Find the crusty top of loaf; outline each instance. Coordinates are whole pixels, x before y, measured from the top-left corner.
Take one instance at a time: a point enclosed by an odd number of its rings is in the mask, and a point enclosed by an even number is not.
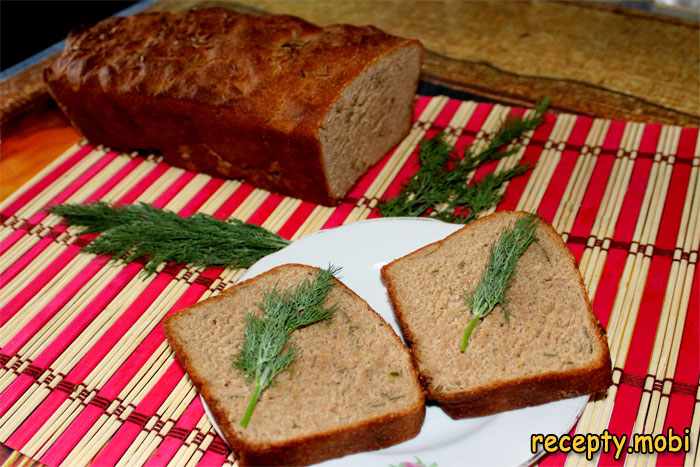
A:
[[[412,412],[423,403],[423,394],[408,352],[392,329],[359,297],[337,280],[325,302],[338,308],[331,319],[294,331],[289,339],[298,351],[296,359],[288,369],[278,375],[271,386],[262,394],[247,428],[242,428],[239,423],[253,388],[239,370],[234,369],[233,362],[243,343],[246,313],[260,313],[259,306],[265,293],[276,287],[285,290],[316,274],[317,269],[301,265],[284,265],[238,285],[216,298],[205,301],[168,319],[165,326],[170,343],[216,414],[220,425],[235,448],[240,442],[248,446],[280,445],[325,433],[332,433],[369,421]]]
[[[549,374],[563,373],[609,364],[607,344],[594,317],[573,258],[554,229],[543,222],[538,223],[536,240],[519,260],[503,304],[499,305],[479,323],[472,335],[465,354],[459,351],[460,339],[471,316],[464,298],[476,288],[488,261],[490,249],[505,229],[513,225],[523,213],[500,212],[472,223],[443,240],[427,246],[384,267],[383,277],[388,283],[397,313],[405,333],[412,343],[421,374],[427,380],[432,397],[436,397]]]
[[[113,17],[68,38],[63,52],[46,73],[47,80],[62,80],[72,88],[89,87],[100,89],[105,92],[191,100],[210,105],[232,107],[246,113],[247,118],[257,118],[269,125],[276,121],[298,123],[306,118],[319,119],[345,85],[368,64],[397,47],[415,42],[389,35],[371,26],[331,25],[323,29],[294,16],[255,16],[237,13],[220,8],[209,8],[176,13],[163,12],[145,13],[129,17]]]

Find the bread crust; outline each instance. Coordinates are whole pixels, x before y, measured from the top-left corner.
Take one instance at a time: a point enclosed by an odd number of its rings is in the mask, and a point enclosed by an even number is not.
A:
[[[421,46],[418,41],[391,36],[375,28],[338,25],[321,28],[294,16],[254,16],[237,13],[221,8],[206,8],[179,13],[157,12],[108,19],[87,30],[68,38],[64,51],[44,72],[44,78],[52,95],[69,119],[90,141],[123,151],[143,150],[160,152],[169,164],[229,178],[242,178],[259,187],[328,205],[339,202],[332,195],[323,165],[320,130],[329,111],[348,85],[367,68],[398,49]]]
[[[390,270],[396,263],[404,258],[419,254],[425,249],[432,248],[445,242],[462,231],[462,228],[438,241],[426,245],[415,251],[396,259],[382,267],[381,276],[386,288],[399,325],[419,371],[428,399],[434,401],[453,419],[482,416],[587,394],[602,397],[612,383],[612,366],[605,331],[595,316],[579,270],[575,263],[575,259],[554,228],[546,222],[541,222],[547,234],[566,251],[571,264],[576,271],[588,310],[588,316],[597,331],[596,337],[603,350],[598,360],[589,367],[560,372],[551,372],[507,382],[497,383],[483,386],[478,389],[448,392],[433,390],[429,377],[420,373],[419,356],[415,346],[416,338],[407,324]],[[463,228],[470,228],[504,213],[496,212],[478,219]],[[518,215],[530,214],[522,211],[513,211]]]
[[[239,437],[225,415],[225,408],[216,401],[210,392],[206,382],[191,365],[183,346],[171,328],[180,315],[194,313],[203,301],[167,317],[163,322],[163,329],[176,357],[189,376],[199,393],[203,396],[217,421],[227,441],[237,456],[238,464],[242,466],[255,465],[307,465],[350,454],[387,447],[415,437],[420,431],[425,415],[425,395],[420,386],[418,374],[415,368],[411,366],[413,378],[419,388],[420,397],[417,403],[403,411],[363,421],[338,429],[276,443],[251,443]],[[237,287],[256,281],[262,277],[274,274],[285,268],[304,268],[312,271],[317,269],[310,266],[294,263],[290,263],[270,270],[252,278],[241,282],[209,300],[222,300]],[[404,348],[402,341],[391,328],[365,301],[338,279],[336,283],[364,303],[381,323],[391,334],[396,344]]]

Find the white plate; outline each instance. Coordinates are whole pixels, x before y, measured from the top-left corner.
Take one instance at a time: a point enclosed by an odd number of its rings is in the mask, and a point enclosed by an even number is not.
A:
[[[452,420],[437,406],[427,406],[425,422],[419,435],[412,440],[381,450],[357,454],[325,462],[321,465],[331,467],[369,465],[383,466],[414,461],[419,458],[428,465],[435,462],[441,467],[468,465],[477,466],[516,466],[532,463],[537,456],[530,452],[530,435],[534,433],[566,434],[575,423],[587,402],[587,396],[570,399],[479,418]],[[329,263],[342,268],[339,278],[366,301],[401,335],[380,277],[380,270],[383,265],[424,245],[443,238],[461,227],[425,218],[383,218],[359,222],[319,232],[296,241],[289,246],[260,260],[242,276],[241,280],[248,279],[282,264],[299,263],[325,268]],[[205,409],[215,429],[221,434],[205,402]]]

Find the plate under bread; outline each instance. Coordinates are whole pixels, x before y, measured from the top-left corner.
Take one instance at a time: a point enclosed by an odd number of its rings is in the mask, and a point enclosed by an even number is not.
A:
[[[584,396],[483,417],[457,420],[450,419],[438,406],[427,406],[425,421],[420,434],[414,439],[385,449],[351,455],[325,462],[321,465],[331,467],[365,465],[390,466],[419,459],[427,465],[435,463],[440,467],[464,465],[515,466],[531,464],[542,454],[530,451],[530,438],[533,433],[561,435],[568,432],[577,420],[586,404],[588,397]],[[358,222],[335,228],[321,231],[298,240],[276,253],[263,258],[246,271],[241,280],[249,279],[277,266],[290,263],[299,263],[325,268],[329,263],[343,268],[338,277],[360,296],[401,335],[386,292],[380,278],[381,267],[393,260],[427,244],[441,239],[463,226],[422,218],[382,218]],[[206,404],[202,398],[207,414],[217,432],[222,434]]]

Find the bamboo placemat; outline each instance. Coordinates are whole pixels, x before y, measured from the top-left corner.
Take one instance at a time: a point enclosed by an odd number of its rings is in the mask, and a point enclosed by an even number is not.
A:
[[[342,205],[327,207],[267,192],[244,183],[218,179],[168,166],[155,157],[120,154],[81,141],[0,205],[0,442],[47,465],[65,464],[232,465],[236,458],[212,430],[197,395],[167,346],[159,322],[168,314],[216,294],[235,283],[243,270],[165,266],[156,276],[144,277],[141,264],[121,264],[79,251],[89,238],[79,236],[42,209],[54,203],[104,201],[123,203],[146,202],[187,215],[202,211],[222,219],[235,217],[276,231],[292,240],[319,230],[377,216],[377,200],[397,194],[402,183],[417,169],[417,144],[443,130],[459,148],[471,143],[482,145],[508,115],[522,115],[524,110],[485,103],[465,102],[439,96],[417,98],[414,124],[408,137],[360,180]],[[577,258],[597,316],[607,328],[614,368],[614,383],[605,400],[588,404],[576,429],[580,432],[660,432],[672,426],[677,433],[692,425],[693,444],[697,447],[700,424],[699,378],[700,276],[695,274],[700,238],[700,137],[698,129],[549,114],[541,127],[524,139],[524,148],[499,164],[504,167],[522,160],[534,165],[532,172],[509,183],[498,209],[520,209],[538,213],[560,232]],[[685,456],[627,457],[629,464],[696,464],[697,451]],[[557,456],[546,457],[542,465],[578,465],[584,458]],[[610,453],[596,459],[605,465],[612,461]]]

